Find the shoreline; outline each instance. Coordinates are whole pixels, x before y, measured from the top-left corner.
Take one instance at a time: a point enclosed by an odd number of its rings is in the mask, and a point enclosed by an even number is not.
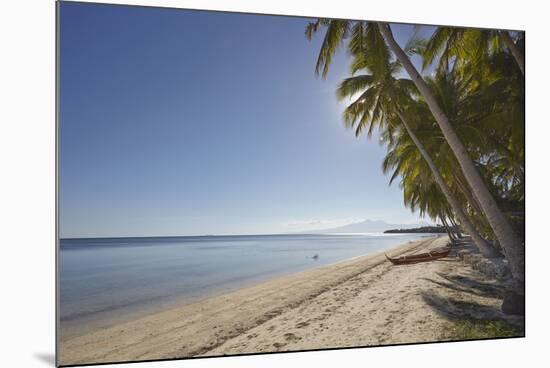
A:
[[[317,274],[326,269],[373,259],[380,261],[385,261],[384,253],[403,253],[415,248],[420,244],[433,240],[436,236],[402,244],[387,250],[366,255],[354,257],[336,262],[328,265],[324,265],[303,271],[287,275],[275,277],[266,281],[260,281],[245,286],[241,288],[188,303],[182,303],[159,312],[150,313],[109,327],[101,328],[82,334],[75,336],[71,336],[61,341],[61,362],[70,361],[62,364],[73,364],[73,362],[81,362],[94,361],[98,357],[91,358],[84,350],[79,341],[85,342],[88,344],[100,339],[104,336],[109,336],[110,340],[116,332],[122,328],[134,327],[136,333],[139,333],[135,325],[142,324],[149,324],[147,320],[160,318],[167,323],[171,319],[177,319],[181,313],[186,313],[181,309],[189,309],[193,310],[202,308],[201,304],[213,304],[218,302],[223,303],[225,298],[229,296],[237,299],[241,296],[233,294],[248,294],[261,293],[274,288],[281,287],[283,283],[293,279],[298,281],[303,278],[309,278],[311,273]],[[109,355],[105,355],[106,361],[127,360],[133,360],[133,358],[121,359],[117,356],[109,359]],[[108,349],[111,344],[105,344],[104,349]]]
[[[313,262],[305,268],[292,270],[282,270],[244,277],[236,282],[220,284],[216,287],[208,287],[201,291],[192,294],[186,293],[154,299],[142,299],[140,303],[125,304],[98,310],[87,311],[75,316],[61,317],[61,326],[60,337],[63,341],[128,322],[176,308],[203,301],[207,299],[223,295],[254,286],[282,277],[291,276],[320,267],[328,266],[376,254],[382,250],[368,251],[364,254],[360,254],[326,263],[322,261],[317,264]],[[396,239],[394,244],[384,250],[390,252],[399,247],[434,236],[434,234],[422,234],[422,238],[415,234],[417,239],[407,239],[406,234],[397,234],[404,235],[405,239]],[[328,235],[350,235],[348,234],[305,234],[314,237]],[[164,238],[168,239],[181,237],[167,237],[137,237],[132,239]],[[238,238],[247,237],[263,236],[265,235],[230,235]],[[268,234],[268,236],[293,236],[297,234]],[[208,237],[227,237],[225,236],[205,236],[191,236],[187,238]],[[79,238],[76,240],[88,240],[88,238]],[[110,238],[89,238],[93,239],[112,239]],[[377,232],[376,236],[385,235]]]
[[[444,245],[448,238],[444,236],[434,236],[368,255],[357,257],[299,272],[174,308],[62,341],[60,345],[60,361],[61,365],[197,357],[263,352],[291,351],[354,346],[361,346],[441,340],[446,338],[434,335],[448,319],[434,312],[434,303],[441,301],[433,296],[430,300],[417,285],[447,267],[466,267],[460,262],[433,262],[409,266],[392,266],[385,258],[384,253],[394,256]],[[483,302],[495,304],[499,301],[492,297]],[[391,325],[399,319],[404,320],[394,326],[399,330],[393,331]],[[432,289],[438,285],[428,283]]]

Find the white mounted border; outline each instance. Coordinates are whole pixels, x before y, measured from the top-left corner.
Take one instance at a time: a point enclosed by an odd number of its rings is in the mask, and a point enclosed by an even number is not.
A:
[[[422,24],[455,25],[473,27],[514,29],[523,30],[525,24],[524,20],[529,12],[529,7],[521,7],[522,3],[503,0],[499,2],[495,1],[467,0],[453,1],[443,0],[387,1],[361,0],[315,1],[309,0],[281,0],[277,1],[269,0],[122,0],[104,1],[85,0],[81,2],[150,6],[175,8],[210,10],[281,15],[359,19]]]
[[[363,0],[313,1],[307,0],[159,0],[113,0],[109,3],[291,15],[336,17],[412,23],[453,25],[526,30],[527,168],[527,301],[526,338],[491,341],[448,343],[301,353],[260,355],[252,356],[116,365],[108,365],[104,367],[183,367],[188,368],[255,367],[392,367],[401,365],[409,367],[438,368],[542,366],[547,361],[548,335],[550,328],[548,285],[550,278],[550,242],[548,234],[549,202],[550,119],[548,110],[550,17],[544,1],[474,0],[397,0],[385,1]],[[2,250],[0,277],[3,303],[0,312],[0,365],[7,367],[52,367],[54,348],[54,326],[55,192],[54,157],[55,5],[54,0],[12,0],[0,2],[1,71],[0,98],[0,235]]]

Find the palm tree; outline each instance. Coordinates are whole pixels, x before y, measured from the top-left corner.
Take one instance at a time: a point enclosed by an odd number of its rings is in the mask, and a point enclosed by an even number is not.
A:
[[[492,55],[503,50],[503,44],[508,48],[521,72],[524,76],[524,60],[523,53],[520,49],[523,38],[523,33],[519,32],[515,43],[509,32],[505,30],[486,30],[470,28],[446,27],[442,26],[437,28],[423,47],[423,69],[438,59],[439,61],[438,69],[442,69],[446,67],[447,71],[452,63],[454,69],[456,66],[473,65],[478,69]]]
[[[510,50],[516,61],[523,75],[525,74],[524,57],[523,52],[521,52],[518,46],[514,41],[507,30],[503,30],[498,32],[499,34],[505,44]],[[522,33],[519,34],[522,36]]]
[[[388,153],[384,160],[383,171],[387,173],[393,170],[392,181],[399,175],[402,179],[399,185],[403,190],[405,204],[414,212],[418,210],[421,216],[427,215],[434,221],[440,221],[445,228],[450,239],[453,241],[459,237],[453,233],[459,227],[450,221],[453,217],[452,210],[448,202],[435,181],[427,164],[406,132],[400,138],[400,143],[388,149]]]
[[[443,194],[451,206],[462,225],[471,236],[481,253],[488,258],[496,257],[500,256],[499,252],[484,239],[482,238],[473,224],[466,214],[460,203],[453,194],[447,183],[439,171],[436,165],[425,148],[409,125],[401,112],[398,112],[398,115],[409,136],[414,143],[422,157],[426,162],[432,173],[435,181],[438,185]]]
[[[392,52],[403,66],[409,75],[427,104],[447,141],[458,161],[463,173],[475,196],[478,200],[486,217],[501,245],[509,261],[512,273],[516,281],[515,287],[518,293],[524,294],[524,246],[521,240],[515,233],[512,227],[498,206],[470,157],[466,148],[459,138],[449,120],[437,102],[434,95],[405,52],[394,39],[390,26],[385,23],[378,23],[379,30]]]
[[[427,104],[458,162],[465,180],[491,228],[499,242],[509,262],[515,283],[512,292],[505,296],[503,307],[511,301],[521,308],[520,304],[524,293],[524,244],[514,231],[499,207],[468,154],[467,150],[458,137],[451,124],[435,100],[429,88],[401,47],[396,42],[388,25],[384,23],[358,22],[362,23],[361,29],[373,29],[372,24],[376,25],[384,40],[389,46],[395,56],[402,64]],[[332,28],[329,35],[328,30],[320,52],[316,68],[317,74],[322,68],[325,77],[331,61],[331,56],[345,39],[349,38],[348,48],[353,43],[367,49],[367,55],[376,55],[380,50],[368,50],[369,45],[363,42],[364,37],[359,31],[351,36],[351,31],[357,25],[352,21],[343,21],[333,22],[325,19],[321,19],[315,22],[310,23],[306,29],[306,35],[309,39],[320,27]]]
[[[354,127],[358,136],[366,126],[369,137],[375,126],[382,127],[391,127],[387,124],[393,120],[401,123],[410,137],[421,156],[426,162],[437,184],[462,224],[470,234],[481,253],[487,257],[496,257],[500,254],[485,240],[479,234],[464,212],[460,204],[456,199],[424,146],[411,127],[403,107],[415,103],[410,95],[416,91],[414,86],[409,79],[395,78],[394,75],[399,73],[401,66],[399,62],[391,62],[389,52],[381,52],[375,57],[363,56],[354,62],[354,69],[377,70],[377,73],[356,75],[346,79],[338,86],[337,94],[340,99],[347,98],[360,94],[344,111],[344,121],[350,127]]]

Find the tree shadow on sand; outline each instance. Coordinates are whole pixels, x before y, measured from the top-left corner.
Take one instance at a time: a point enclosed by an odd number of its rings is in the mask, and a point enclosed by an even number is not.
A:
[[[456,321],[466,319],[493,319],[502,317],[502,313],[499,308],[484,305],[474,302],[469,302],[452,298],[445,298],[440,296],[433,292],[423,292],[422,297],[425,303],[432,308],[435,312],[451,321]]]
[[[524,319],[520,317],[508,316],[501,311],[500,305],[487,305],[479,303],[479,297],[502,299],[505,289],[503,285],[494,284],[459,275],[450,275],[436,274],[446,281],[441,281],[425,278],[439,287],[429,291],[425,291],[421,293],[424,302],[438,314],[449,321],[449,331],[442,332],[442,339],[460,340],[467,339],[505,337],[516,337],[524,335]],[[438,293],[441,287],[457,292],[450,295],[446,293]]]
[[[439,286],[445,287],[456,291],[468,293],[478,296],[496,298],[502,299],[505,292],[504,286],[491,283],[483,282],[470,278],[459,275],[445,275],[437,272],[438,276],[445,280],[445,282],[434,280],[435,279],[424,278],[424,280],[431,282]]]

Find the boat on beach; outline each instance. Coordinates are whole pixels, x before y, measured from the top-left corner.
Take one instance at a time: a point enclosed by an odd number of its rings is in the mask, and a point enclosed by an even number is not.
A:
[[[450,248],[438,248],[432,250],[428,252],[416,254],[406,255],[398,257],[393,258],[385,255],[387,259],[395,265],[413,264],[422,262],[426,262],[444,258],[448,256],[451,250]]]

